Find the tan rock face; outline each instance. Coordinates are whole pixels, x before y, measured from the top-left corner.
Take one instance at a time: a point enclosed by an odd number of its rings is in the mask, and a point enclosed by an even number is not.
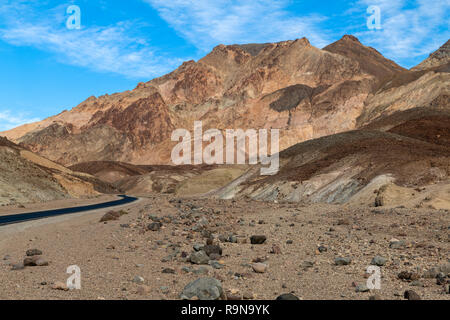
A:
[[[280,148],[284,149],[303,141],[350,130],[366,125],[374,120],[397,111],[428,105],[437,99],[448,94],[448,68],[441,65],[431,70],[409,71],[386,59],[377,50],[364,46],[353,36],[345,36],[322,50],[312,46],[306,38],[276,43],[218,46],[209,54],[197,62],[191,61],[185,62],[176,70],[164,76],[139,85],[133,90],[97,98],[91,97],[73,109],[37,123],[20,127],[1,134],[52,160],[65,165],[91,161],[120,161],[138,164],[171,164],[170,155],[175,143],[170,140],[171,134],[175,128],[184,128],[193,131],[193,121],[203,120],[203,129],[216,128],[221,129],[280,128]]]
[[[413,70],[423,70],[428,69],[450,63],[450,38],[444,45],[434,52],[425,60],[417,66],[412,69]]]
[[[72,197],[77,198],[94,196],[104,192],[117,192],[115,188],[105,183],[90,175],[73,171],[22,148],[4,138],[0,138],[0,205],[22,204],[26,203],[56,200],[68,198]]]

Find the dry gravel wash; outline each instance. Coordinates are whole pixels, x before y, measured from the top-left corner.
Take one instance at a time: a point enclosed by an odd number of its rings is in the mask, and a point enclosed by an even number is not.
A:
[[[208,275],[219,279],[228,295],[260,299],[273,299],[283,293],[291,292],[302,299],[367,299],[374,294],[384,299],[403,299],[404,290],[413,289],[424,299],[449,299],[450,295],[444,293],[444,285],[437,285],[436,279],[421,278],[412,285],[398,278],[398,274],[404,270],[421,274],[435,266],[449,263],[449,240],[450,216],[448,211],[424,209],[404,209],[356,208],[320,204],[302,207],[297,204],[283,204],[248,201],[181,199],[160,196],[144,199],[125,208],[128,214],[121,216],[120,220],[101,223],[102,211],[44,224],[37,224],[11,231],[12,226],[0,228],[0,299],[177,299],[187,283]],[[211,234],[224,250],[220,262],[224,265],[222,269],[190,264],[183,256],[192,252],[194,243],[204,244]],[[382,289],[363,293],[356,292],[355,285],[366,284],[365,271],[376,254],[388,259],[382,270]],[[65,282],[68,277],[65,270],[70,264],[81,267],[82,289],[66,291],[52,289],[54,282]],[[27,267],[22,270],[11,270],[10,264],[21,262],[27,249],[42,249],[42,257],[49,262],[49,266]],[[249,240],[251,235],[264,235],[268,238],[264,244],[252,245]],[[405,241],[406,246],[399,249],[389,248],[389,242],[393,237]],[[256,273],[251,266],[256,258],[267,266],[263,273]],[[349,257],[353,260],[349,265],[335,266],[335,257]],[[234,234],[236,243],[219,241],[218,235]],[[158,231],[146,230],[149,224],[160,219],[162,226]],[[274,244],[280,247],[281,254],[270,253]]]

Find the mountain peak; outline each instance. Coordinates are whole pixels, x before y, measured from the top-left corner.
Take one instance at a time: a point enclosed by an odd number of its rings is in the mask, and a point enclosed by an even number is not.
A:
[[[361,44],[361,43],[358,38],[352,35],[345,35],[338,41],[347,41],[356,42],[360,44]]]
[[[380,80],[389,77],[398,72],[405,71],[405,69],[401,67],[391,60],[387,59],[379,52],[373,48],[364,45],[355,37],[351,35],[344,35],[341,39],[327,46],[322,49],[330,52],[341,55],[359,62],[362,70],[367,73],[375,76]]]
[[[442,66],[442,65],[450,63],[450,38],[448,41],[437,50],[430,54],[428,58],[412,69],[416,71],[421,70],[429,69],[435,67]]]

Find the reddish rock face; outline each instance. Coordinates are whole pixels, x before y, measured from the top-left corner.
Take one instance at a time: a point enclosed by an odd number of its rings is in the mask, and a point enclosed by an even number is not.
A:
[[[98,97],[91,97],[75,108],[40,122],[13,129],[1,134],[50,159],[66,165],[89,161],[122,161],[137,164],[169,164],[172,147],[176,144],[170,140],[172,131],[177,128],[192,130],[194,121],[202,120],[204,130],[211,128],[226,129],[243,128],[280,128],[280,148],[284,149],[303,141],[355,129],[396,111],[430,105],[440,97],[445,96],[449,80],[448,68],[439,63],[448,63],[445,57],[447,45],[430,57],[430,63],[424,62],[418,71],[409,71],[387,59],[374,49],[363,45],[354,36],[345,36],[322,50],[313,47],[306,38],[276,43],[218,46],[198,62],[192,61],[185,62],[173,72],[145,83],[139,83],[134,90]],[[434,69],[426,69],[431,64]]]

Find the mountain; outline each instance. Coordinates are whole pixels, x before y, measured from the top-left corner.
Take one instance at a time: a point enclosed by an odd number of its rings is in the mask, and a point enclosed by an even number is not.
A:
[[[174,128],[185,128],[192,131],[194,120],[202,120],[204,130],[211,128],[225,129],[230,128],[279,128],[281,132],[280,148],[283,149],[303,141],[350,130],[366,123],[365,118],[378,116],[378,100],[372,102],[377,91],[387,80],[407,71],[384,57],[374,49],[363,45],[354,36],[346,36],[322,50],[312,46],[306,38],[275,43],[239,45],[219,45],[199,61],[187,61],[172,73],[138,85],[134,90],[98,97],[91,97],[73,109],[36,123],[26,125],[0,134],[43,156],[64,165],[95,161],[118,161],[136,164],[170,164],[171,149],[175,144],[169,139]],[[401,106],[405,109],[414,106],[415,101]],[[367,101],[372,101],[371,105],[367,108]]]
[[[450,41],[449,39],[446,43],[437,50],[435,52],[431,53],[429,57],[421,63],[412,69],[413,70],[419,70],[430,69],[437,66],[448,65],[450,62]]]
[[[104,193],[114,193],[118,191],[110,185],[88,174],[73,171],[37,155],[5,139],[0,137],[0,205],[8,205],[29,203],[71,198],[91,197]]]
[[[243,176],[211,194],[223,199],[249,197],[256,200],[313,203],[323,202],[328,203],[346,203],[366,206],[401,205],[412,207],[428,206],[437,209],[450,209],[450,106],[446,111],[421,108],[398,112],[364,128],[320,138],[297,144],[281,152],[280,157],[281,169],[276,175],[262,178],[259,174],[258,167],[251,168]]]
[[[2,133],[21,146],[63,165],[70,165],[70,169],[114,184],[115,188],[131,194],[172,193],[179,195],[206,195],[221,198],[248,197],[260,200],[342,203],[362,205],[403,205],[411,207],[427,206],[444,209],[450,208],[450,136],[450,77],[447,53],[448,42],[417,67],[408,70],[385,58],[375,49],[365,46],[355,37],[347,35],[323,49],[314,48],[306,38],[275,43],[219,46],[199,61],[187,61],[172,73],[138,85],[134,90],[88,99],[73,109],[47,119]],[[259,166],[169,166],[172,147],[171,132],[178,127],[193,131],[193,121],[203,121],[203,129],[280,128],[280,171],[273,176],[260,177]]]

